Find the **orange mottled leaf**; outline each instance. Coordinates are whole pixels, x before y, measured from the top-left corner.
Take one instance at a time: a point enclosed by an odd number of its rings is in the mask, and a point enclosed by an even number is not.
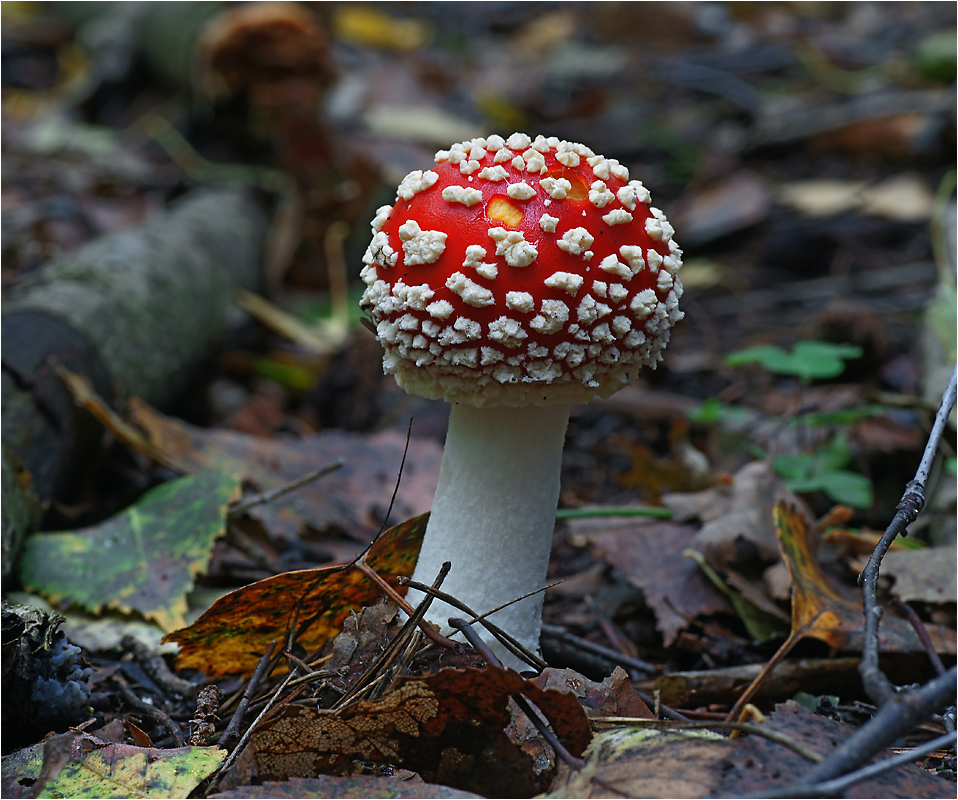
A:
[[[221,597],[193,624],[168,635],[165,641],[176,641],[181,647],[177,662],[179,668],[195,668],[214,678],[229,674],[251,674],[270,641],[286,639],[288,627],[295,621],[300,629],[305,628],[297,640],[306,650],[314,650],[338,633],[344,619],[350,612],[375,603],[381,595],[377,586],[354,565],[349,565],[288,572],[246,586]],[[428,515],[424,514],[389,529],[377,538],[366,554],[365,563],[395,586],[398,576],[411,576],[416,563]]]

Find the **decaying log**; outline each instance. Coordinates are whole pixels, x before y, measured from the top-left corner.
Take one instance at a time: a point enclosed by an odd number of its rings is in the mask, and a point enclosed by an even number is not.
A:
[[[255,289],[259,286],[263,251],[269,224],[267,210],[249,193],[237,190],[196,190],[178,201],[169,211],[140,225],[99,238],[46,264],[8,292],[2,308],[3,367],[2,444],[27,468],[40,503],[67,496],[78,467],[93,460],[100,431],[69,399],[56,374],[57,364],[86,376],[103,397],[136,395],[158,405],[188,389],[192,368],[206,356],[225,331],[234,287]],[[8,502],[5,482],[2,502]]]

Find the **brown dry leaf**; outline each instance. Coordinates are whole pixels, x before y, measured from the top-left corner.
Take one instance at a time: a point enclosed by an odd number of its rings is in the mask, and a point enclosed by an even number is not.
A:
[[[659,731],[637,728],[614,728],[597,734],[586,752],[586,767],[571,774],[563,767],[555,788],[545,797],[556,798],[695,798],[713,795],[714,788],[721,778],[716,766],[737,746],[733,741],[709,731]]]
[[[133,422],[143,430],[163,461],[172,467],[189,472],[213,468],[242,475],[264,491],[280,487],[314,469],[342,458],[345,466],[322,479],[314,489],[299,491],[250,511],[275,535],[295,537],[303,525],[322,531],[337,527],[356,538],[367,539],[376,532],[398,478],[406,437],[391,430],[367,436],[332,430],[308,437],[262,439],[226,431],[206,431],[164,416],[134,398],[130,405]],[[438,479],[442,448],[432,441],[410,440],[393,516],[404,520],[429,509]]]
[[[719,485],[697,493],[665,495],[663,503],[675,513],[677,521],[687,521],[697,518],[704,523],[690,546],[703,554],[711,566],[723,573],[733,568],[743,572],[755,572],[757,567],[778,561],[780,556],[775,537],[772,510],[776,502],[783,500],[797,507],[803,507],[798,499],[786,489],[767,462],[751,462],[738,471],[729,485]]]
[[[304,526],[320,531],[339,529],[359,540],[368,540],[377,532],[396,483],[406,443],[404,436],[391,430],[366,436],[338,431],[329,431],[303,438],[281,437],[266,439],[226,430],[205,430],[163,415],[136,397],[129,400],[129,421],[114,413],[92,390],[84,378],[63,374],[63,378],[77,402],[84,406],[127,446],[175,470],[186,473],[214,470],[237,475],[264,491],[282,487],[312,471],[342,459],[345,465],[314,484],[250,510],[250,514],[260,520],[275,537],[296,538]],[[406,519],[429,510],[438,477],[442,447],[431,441],[411,439],[392,515],[395,519]]]
[[[576,697],[590,720],[606,717],[622,717],[654,719],[654,715],[634,690],[627,674],[621,667],[616,667],[611,675],[607,676],[601,684],[587,678],[574,670],[547,668],[532,680],[538,687],[567,693]],[[538,773],[545,765],[554,766],[554,755],[549,745],[525,714],[516,713],[506,733],[536,762]]]
[[[391,764],[416,771],[428,782],[437,782],[489,796],[510,797],[532,795],[545,789],[552,773],[535,774],[532,762],[505,736],[504,729],[510,720],[509,697],[522,693],[541,711],[560,740],[575,756],[583,752],[591,737],[588,720],[577,700],[571,694],[541,689],[512,671],[491,667],[481,670],[444,669],[422,678],[401,677],[390,691],[378,700],[359,700],[337,711],[317,709],[315,705],[289,705],[257,727],[251,736],[261,779],[272,780],[315,776],[344,769],[354,760]]]
[[[720,781],[714,789],[714,796],[727,797],[761,795],[763,791],[783,787],[800,779],[811,767],[810,763],[794,751],[760,736],[744,736],[737,740],[738,744],[714,770]],[[824,756],[855,732],[852,726],[812,713],[794,701],[787,701],[776,706],[763,725]],[[955,796],[954,783],[934,776],[913,764],[906,764],[844,790],[843,796],[855,798],[934,798]],[[892,754],[888,752],[875,757],[875,761],[886,759]]]
[[[863,618],[861,595],[856,588],[836,586],[824,572],[817,558],[817,544],[803,516],[794,508],[782,503],[775,507],[775,517],[782,553],[788,567],[792,583],[792,631],[804,630],[806,636],[821,640],[837,650],[855,652],[861,649]],[[910,624],[906,620],[894,616],[886,610],[879,629],[880,647],[885,652],[923,652],[924,648]],[[928,625],[927,630],[938,653],[952,654],[956,653],[956,633],[942,626]]]
[[[891,591],[894,596],[904,602],[920,602],[934,604],[954,604],[956,600],[956,548],[952,547],[936,547],[913,550],[900,550],[887,552],[881,564],[881,575],[895,578]]]
[[[379,777],[364,775],[344,777],[322,775],[315,778],[305,779],[292,779],[282,782],[266,782],[260,785],[249,785],[210,795],[210,799],[221,798],[231,798],[249,800],[274,800],[308,798],[333,798],[365,800],[369,798],[445,798],[450,800],[479,798],[483,796],[440,785],[424,783],[420,779],[396,777]]]
[[[720,613],[734,613],[726,598],[715,589],[693,560],[682,555],[696,536],[696,527],[668,522],[631,522],[587,535],[597,550],[597,557],[624,572],[629,582],[642,590],[647,604],[653,609],[664,644],[669,647],[693,619]]]
[[[591,680],[571,669],[546,668],[532,681],[542,689],[552,689],[569,693],[577,697],[590,718],[599,718],[611,716],[655,719],[654,715],[634,689],[625,670],[617,666],[612,673],[604,679],[601,684]]]
[[[771,208],[773,197],[766,181],[758,174],[743,170],[726,177],[715,185],[699,190],[691,189],[681,205],[675,212],[677,218],[674,223],[691,246],[714,240],[757,224],[766,218]]]

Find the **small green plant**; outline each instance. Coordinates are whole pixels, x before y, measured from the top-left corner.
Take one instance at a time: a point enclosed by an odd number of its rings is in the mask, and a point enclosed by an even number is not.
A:
[[[776,455],[772,460],[775,471],[792,491],[800,493],[821,491],[834,502],[862,509],[870,507],[873,502],[873,487],[869,478],[846,468],[853,456],[847,435],[840,433],[829,441],[810,452]],[[774,345],[758,346],[736,351],[726,356],[726,363],[733,366],[757,363],[764,369],[776,374],[794,376],[805,384],[817,379],[835,378],[844,372],[847,361],[862,356],[862,350],[858,346],[810,340],[797,341],[790,351]],[[857,408],[798,415],[788,420],[787,424],[814,427],[847,425],[884,412],[883,406],[870,405]],[[739,423],[750,415],[746,410],[725,404],[713,396],[687,415],[694,422],[717,425]],[[760,457],[766,457],[759,447],[748,447]]]
[[[843,374],[847,361],[861,357],[863,352],[861,348],[848,344],[841,344],[812,340],[803,340],[795,343],[791,352],[775,345],[761,345],[733,352],[726,356],[726,362],[733,367],[756,362],[765,369],[776,374],[796,376],[802,383],[808,383],[813,380],[833,378]]]
[[[773,465],[777,473],[784,478],[789,489],[797,493],[821,491],[834,502],[861,509],[870,508],[874,501],[872,483],[867,477],[844,468],[851,460],[853,455],[850,449],[848,439],[845,433],[841,433],[811,453],[781,454],[773,457]]]
[[[743,408],[723,403],[715,397],[710,397],[704,401],[697,407],[688,411],[687,418],[692,422],[708,425],[723,423],[735,424],[745,422],[753,416],[750,412]]]

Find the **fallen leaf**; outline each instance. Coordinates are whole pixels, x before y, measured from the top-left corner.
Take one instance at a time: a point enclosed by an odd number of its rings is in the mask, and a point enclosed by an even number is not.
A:
[[[368,436],[332,430],[308,437],[274,437],[266,439],[232,431],[202,429],[160,414],[138,398],[129,399],[129,421],[116,414],[94,393],[85,379],[63,372],[62,377],[77,401],[98,418],[118,439],[136,451],[179,472],[190,473],[213,469],[235,474],[263,491],[281,488],[315,469],[343,460],[343,466],[315,483],[248,511],[275,536],[296,539],[305,525],[320,532],[336,528],[359,540],[368,540],[379,528],[395,488],[406,447],[406,436],[390,430]],[[442,449],[433,441],[411,439],[391,517],[402,520],[429,510],[438,478]]]
[[[211,678],[232,674],[251,675],[263,652],[273,640],[285,640],[288,626],[296,620],[300,631],[297,642],[311,652],[339,633],[344,619],[349,613],[374,604],[380,597],[380,589],[353,564],[342,566],[287,572],[249,585],[221,597],[190,626],[169,634],[164,640],[179,643],[178,668],[197,668]],[[428,515],[422,515],[385,531],[370,547],[365,558],[366,564],[394,585],[398,576],[411,576],[416,563]]]
[[[718,797],[732,797],[744,795],[760,796],[765,791],[783,787],[800,780],[812,765],[798,753],[764,737],[747,735],[739,738],[737,747],[729,751],[721,763],[714,766],[720,780],[712,795]],[[813,751],[825,756],[856,731],[852,726],[811,712],[796,702],[789,700],[776,706],[762,725]],[[935,777],[913,764],[906,764],[845,789],[841,796],[856,798],[934,798],[955,796],[954,782]],[[886,760],[892,753],[886,752],[878,755],[873,761]]]
[[[397,17],[378,7],[357,4],[338,7],[332,13],[332,27],[336,38],[355,45],[377,47],[402,52],[420,49],[428,42],[432,35],[431,27],[423,20],[406,17]]]
[[[314,778],[302,779],[296,778],[281,782],[268,782],[258,785],[246,786],[210,795],[211,800],[217,798],[235,798],[239,800],[297,800],[301,798],[335,798],[365,800],[369,798],[433,798],[455,800],[459,799],[482,798],[480,795],[436,784],[425,783],[420,780],[395,777],[356,776],[348,777],[322,775]]]
[[[569,693],[577,697],[590,718],[599,718],[611,716],[628,717],[636,717],[654,719],[654,715],[634,689],[625,670],[617,666],[610,675],[605,678],[601,684],[591,680],[571,669],[546,668],[532,681],[542,689],[552,689]]]
[[[750,595],[757,595],[754,591],[742,592],[741,588],[748,585],[743,579],[739,580],[740,587],[733,587],[706,562],[704,555],[690,548],[683,553],[693,560],[706,575],[716,588],[726,596],[745,626],[751,639],[761,642],[787,634],[788,618],[770,602],[756,602]],[[774,608],[774,612],[767,610]]]
[[[193,578],[207,568],[214,539],[223,533],[228,505],[239,497],[239,480],[232,475],[209,471],[167,482],[146,493],[135,505],[97,525],[74,531],[35,534],[28,538],[19,569],[24,587],[45,597],[53,603],[69,602],[96,613],[104,608],[140,613],[168,632],[184,624],[188,593],[193,587]]]
[[[767,462],[756,461],[746,465],[737,472],[729,485],[719,485],[697,493],[664,495],[663,503],[675,513],[677,521],[701,520],[703,524],[691,544],[692,549],[702,552],[711,566],[721,572],[731,569],[747,573],[779,560],[780,556],[776,541],[772,512],[775,502],[781,499],[798,507],[803,507],[796,497],[788,491]]]
[[[781,201],[809,217],[825,217],[850,212],[856,212],[873,215],[897,222],[921,222],[930,219],[934,206],[934,195],[926,181],[916,174],[901,174],[873,184],[859,181],[824,179],[791,182],[780,187],[779,196]]]
[[[30,788],[32,797],[82,797],[95,798],[164,797],[185,797],[217,769],[226,757],[227,752],[217,747],[184,747],[167,749],[147,748],[107,742],[86,733],[70,733],[48,739],[45,743],[27,749],[28,763],[18,762],[19,784],[24,780],[37,781]],[[4,766],[4,796],[7,796],[7,780],[16,781],[16,775],[7,773],[6,760]]]
[[[628,581],[642,591],[646,602],[653,611],[665,646],[670,646],[693,619],[720,613],[732,613],[731,607],[723,595],[713,587],[693,561],[683,556],[696,534],[696,527],[670,522],[632,522],[586,534],[596,549],[596,557],[624,572]]]
[[[792,582],[792,633],[803,630],[805,635],[825,642],[836,650],[856,652],[861,648],[863,617],[861,594],[857,588],[836,586],[822,569],[817,557],[817,547],[812,538],[812,533],[803,516],[793,507],[781,503],[775,507],[775,519],[781,548]],[[885,652],[924,652],[924,648],[910,623],[886,609],[879,628],[880,648]],[[952,655],[956,652],[956,632],[943,626],[928,624],[926,628],[937,652]]]
[[[947,546],[907,550],[888,551],[883,559],[880,574],[894,578],[894,583],[890,591],[895,597],[904,602],[918,602],[934,604],[954,604],[956,600],[956,550],[954,546]]]
[[[570,694],[542,689],[510,670],[490,667],[480,670],[445,669],[424,677],[403,677],[379,700],[360,700],[335,711],[319,709],[314,705],[288,705],[256,728],[251,737],[261,778],[268,780],[309,777],[345,768],[354,760],[391,764],[416,771],[428,782],[438,782],[488,796],[509,797],[534,795],[546,786],[552,774],[535,774],[532,763],[506,736],[503,730],[510,720],[509,697],[520,693],[529,699],[546,718],[558,738],[574,756],[582,753],[592,736],[588,721],[578,701]]]
[[[579,771],[569,774],[563,769],[555,787],[545,798],[664,798],[713,796],[713,789],[720,779],[715,766],[736,746],[732,741],[709,731],[658,731],[639,728],[619,727],[597,733],[585,754],[586,766]]]
[[[2,756],[2,780],[0,780],[0,793],[5,798],[34,798],[34,786],[42,770],[44,744],[41,742]]]
[[[728,177],[716,185],[700,190],[690,190],[681,206],[673,212],[678,216],[675,221],[676,229],[681,230],[690,247],[713,241],[729,234],[749,228],[763,221],[769,213],[773,198],[766,181],[757,174],[743,170]]]

